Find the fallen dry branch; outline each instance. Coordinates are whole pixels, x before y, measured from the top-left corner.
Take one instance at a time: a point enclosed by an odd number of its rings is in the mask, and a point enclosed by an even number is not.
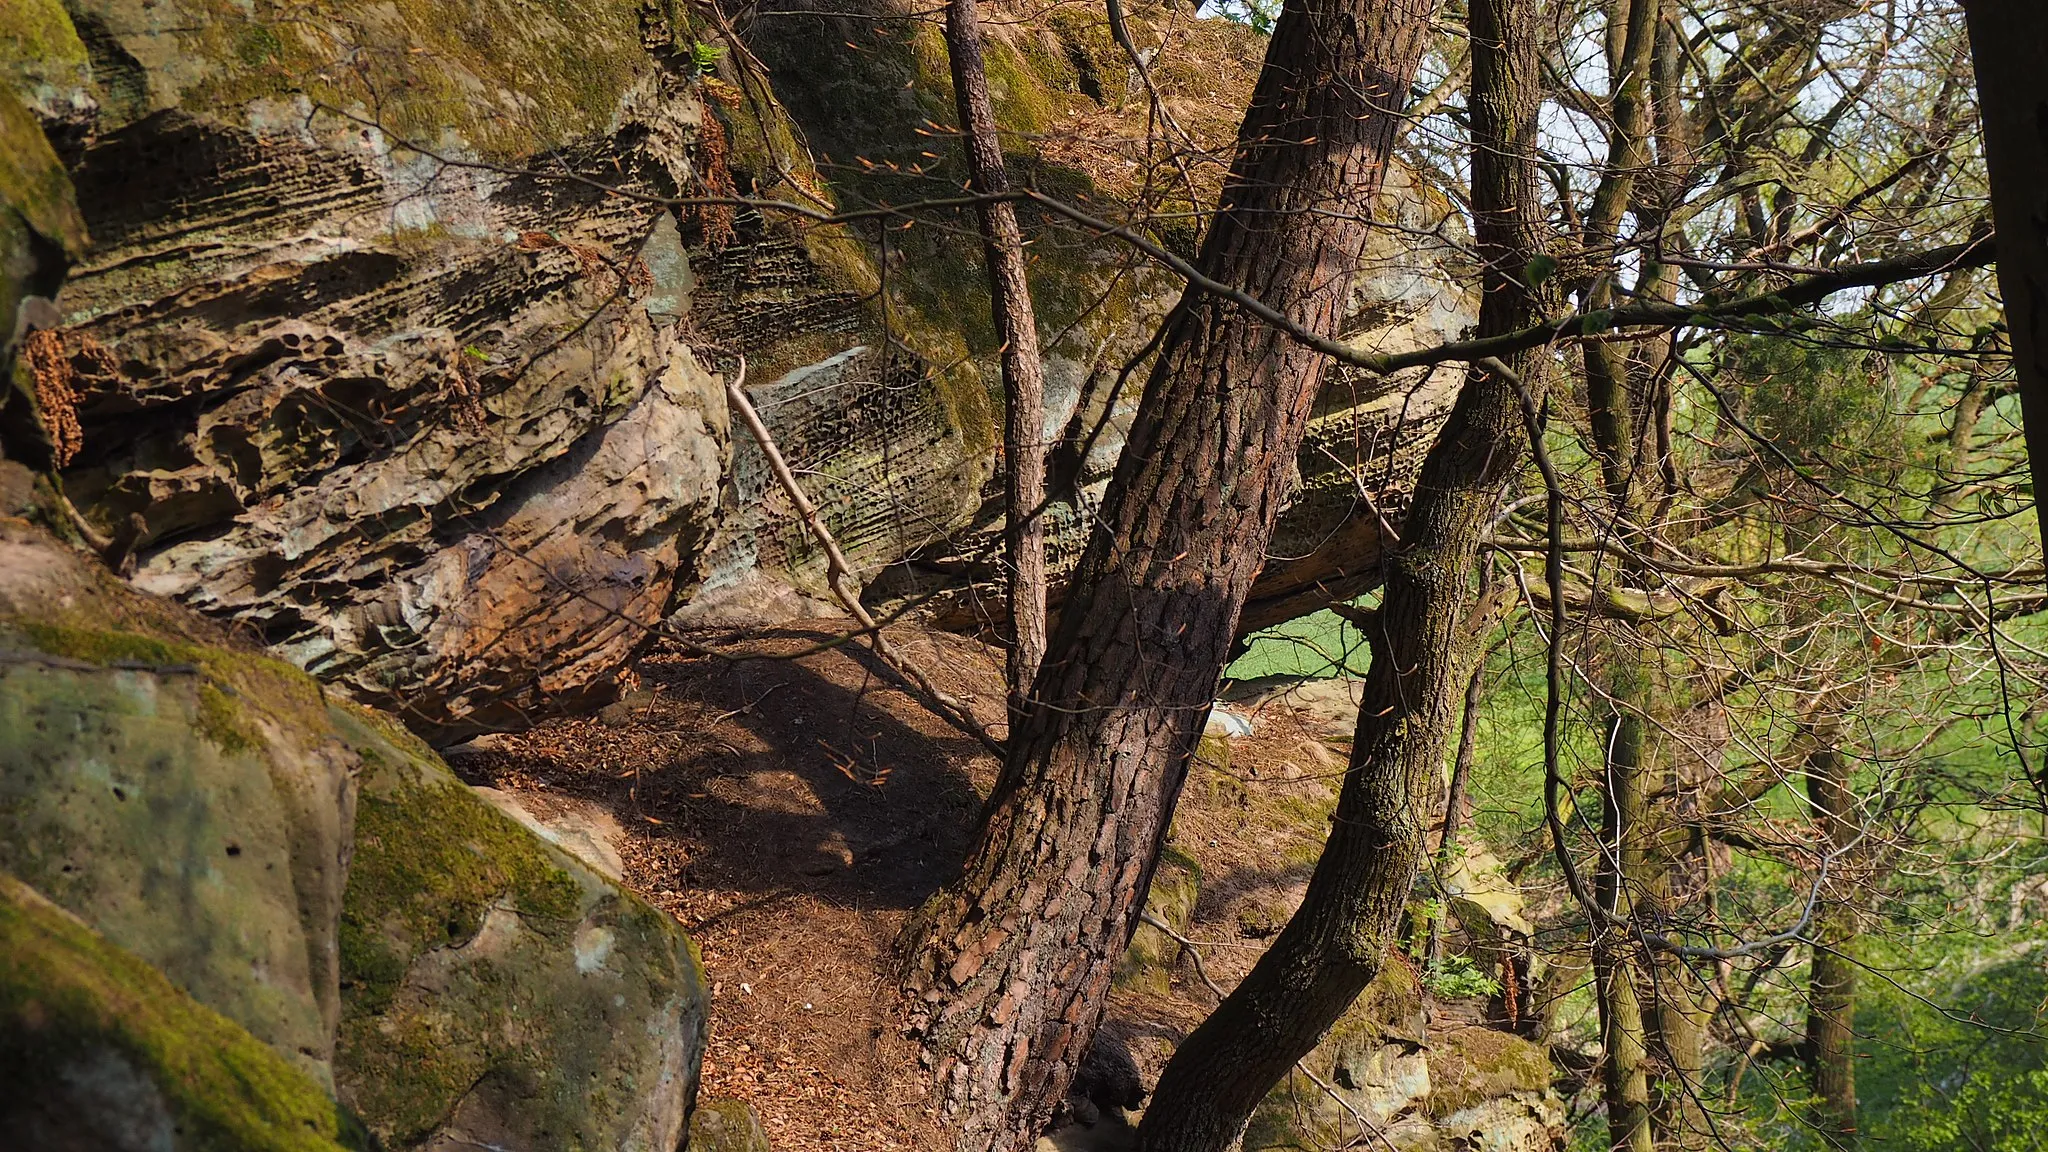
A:
[[[879,625],[860,600],[851,583],[853,572],[815,505],[809,500],[744,390],[746,367],[744,357],[726,387],[728,398],[755,439],[807,528],[823,549],[827,559],[827,582],[834,595],[856,620],[880,661],[904,680],[914,697],[951,725],[973,737],[999,757],[1006,755],[1005,745],[982,726],[963,702],[938,688],[925,673],[888,643]]]

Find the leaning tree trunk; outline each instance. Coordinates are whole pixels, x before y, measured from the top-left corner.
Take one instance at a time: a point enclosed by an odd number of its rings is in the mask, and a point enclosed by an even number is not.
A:
[[[1015,724],[1045,651],[1047,600],[1043,521],[1040,515],[1045,486],[1044,385],[1033,302],[1027,278],[1025,256],[1013,202],[992,201],[979,206],[994,325],[1002,342],[1000,358],[1005,397],[1006,546],[1009,564],[1007,585],[1012,633],[1006,668],[1011,722]],[[973,191],[994,196],[1010,190],[986,76],[976,0],[952,0],[948,11],[947,34],[956,101]]]
[[[1837,890],[1823,894],[1816,920],[1810,978],[1805,1055],[1816,1098],[1813,1118],[1816,1129],[1833,1148],[1853,1149],[1857,1142],[1857,1103],[1854,1070],[1854,1022],[1858,899],[1851,885],[1836,879]],[[1848,781],[1848,761],[1834,748],[1822,748],[1809,755],[1806,766],[1808,796],[1819,829],[1821,850],[1837,855],[1850,852],[1861,831]]]
[[[1192,289],[1173,312],[1101,515],[1078,570],[961,877],[929,902],[908,926],[906,987],[962,1150],[1006,1152],[1033,1139],[1063,1094],[1100,1018],[1114,963],[1137,921],[1179,790],[1288,484],[1326,361],[1233,303]],[[1206,276],[1254,295],[1305,329],[1337,335],[1368,234],[1369,215],[1428,30],[1434,0],[1287,0],[1242,127],[1231,176],[1197,263]]]
[[[1220,1152],[1240,1136],[1247,1118],[1279,1078],[1316,1044],[1381,968],[1419,865],[1436,781],[1452,727],[1468,645],[1462,629],[1480,542],[1504,481],[1519,466],[1525,446],[1523,400],[1516,382],[1500,372],[1476,366],[1422,468],[1401,545],[1391,553],[1351,759],[1338,801],[1332,831],[1299,910],[1243,982],[1181,1046],[1163,1074],[1140,1129],[1139,1146],[1148,1152]],[[1481,333],[1510,331],[1536,321],[1543,309],[1525,277],[1531,258],[1541,252],[1535,149],[1538,77],[1533,4],[1526,0],[1476,0],[1471,6],[1474,233],[1484,265]],[[1544,350],[1522,353],[1510,367],[1539,396]]]
[[[2042,46],[2048,43],[2048,7],[2039,0],[1965,0],[1964,6],[1980,99],[1985,151],[1998,247],[1998,277],[2004,303],[2044,546],[2048,546],[2048,457],[2048,72],[2042,68]]]

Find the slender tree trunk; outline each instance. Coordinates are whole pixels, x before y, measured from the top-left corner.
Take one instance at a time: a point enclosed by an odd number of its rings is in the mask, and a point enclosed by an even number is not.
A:
[[[1608,45],[1613,128],[1609,143],[1609,157],[1587,217],[1586,250],[1604,266],[1588,289],[1588,308],[1611,308],[1618,295],[1620,226],[1638,188],[1638,179],[1650,166],[1650,131],[1652,124],[1652,70],[1659,0],[1618,0],[1609,7]],[[1587,412],[1599,453],[1603,479],[1620,512],[1629,492],[1642,479],[1634,474],[1637,440],[1642,431],[1628,383],[1632,345],[1620,342],[1593,341],[1583,346],[1587,383]]]
[[[1848,884],[1824,894],[1815,929],[1805,1055],[1817,1100],[1814,1112],[1815,1127],[1834,1148],[1853,1149],[1857,1143],[1857,1104],[1854,1068],[1855,957],[1858,933],[1855,900],[1847,894]],[[1825,849],[1838,853],[1847,850],[1859,833],[1854,797],[1849,786],[1847,761],[1833,748],[1823,748],[1807,759],[1807,790]]]
[[[2042,46],[2048,43],[2048,6],[2037,0],[1965,0],[1964,6],[1980,98],[1984,144],[1998,244],[1998,277],[2004,303],[2044,546],[2048,546],[2048,433],[2048,71],[2043,70]]]
[[[1457,850],[1477,744],[1476,722],[1484,691],[1485,656],[1481,654],[1469,672],[1461,710],[1460,736],[1445,794],[1444,814],[1437,852],[1438,870],[1447,869]]]
[[[1598,942],[1593,946],[1597,1002],[1601,1026],[1603,1093],[1608,1119],[1610,1147],[1617,1152],[1652,1152],[1654,1145],[1649,1103],[1648,1050],[1637,976],[1627,949],[1610,942]]]
[[[1463,699],[1460,737],[1446,789],[1441,832],[1435,857],[1435,872],[1439,888],[1443,888],[1457,849],[1470,773],[1476,754],[1476,717],[1482,700],[1483,678],[1487,656],[1483,655],[1473,661]],[[1449,912],[1447,906],[1430,921],[1426,957],[1432,965],[1441,960]]]
[[[1627,927],[1605,926],[1594,952],[1606,1046],[1605,1085],[1611,1145],[1617,1149],[1701,1148],[1711,1141],[1712,1130],[1703,1105],[1706,989],[1682,960],[1643,948]],[[1665,729],[1651,720],[1651,709],[1668,704],[1680,688],[1668,675],[1654,637],[1628,626],[1611,638],[1606,680],[1614,705],[1609,721],[1603,777],[1605,845],[1596,872],[1601,905],[1634,924],[1659,925],[1677,919],[1682,857],[1692,842],[1673,809],[1681,783]]]
[[[1610,1147],[1618,1152],[1651,1152],[1655,1142],[1651,1118],[1648,1034],[1643,1003],[1646,983],[1636,942],[1622,929],[1604,923],[1596,926],[1592,952],[1602,1039],[1602,1074]],[[1596,897],[1602,907],[1623,920],[1631,918],[1645,873],[1650,802],[1642,762],[1642,718],[1631,708],[1630,669],[1609,676],[1610,690],[1623,693],[1609,722],[1604,777],[1603,849],[1596,873]]]
[[[1043,524],[1039,514],[1044,498],[1045,473],[1043,368],[1022,240],[1013,203],[989,202],[979,208],[994,324],[1002,342],[1000,361],[1005,395],[1006,543],[1009,558],[1008,589],[1012,635],[1006,666],[1011,724],[1016,724],[1045,652],[1047,603]],[[1001,194],[1010,189],[986,78],[976,0],[952,0],[948,10],[947,33],[955,95],[972,188],[976,193]]]
[[[1714,1145],[1713,1120],[1707,1115],[1705,1090],[1707,1041],[1711,993],[1692,966],[1682,959],[1662,953],[1650,959],[1654,967],[1656,1047],[1666,1066],[1655,1116],[1661,1146],[1678,1149],[1704,1149]]]
[[[1603,926],[1593,951],[1605,1043],[1604,1084],[1611,1144],[1619,1149],[1698,1147],[1709,1137],[1699,1096],[1706,1052],[1693,979],[1682,964],[1648,954],[1622,931]],[[1602,661],[1607,696],[1614,701],[1603,777],[1610,855],[1603,854],[1598,870],[1603,903],[1619,915],[1671,913],[1676,855],[1670,842],[1676,779],[1649,717],[1668,710],[1674,692],[1655,637],[1642,626],[1618,624]],[[1620,296],[1620,226],[1631,209],[1646,223],[1669,197],[1660,186],[1651,145],[1668,154],[1679,152],[1677,107],[1668,75],[1659,70],[1659,41],[1670,42],[1666,0],[1617,0],[1610,11],[1609,54],[1613,118],[1607,163],[1588,214],[1586,246],[1604,264],[1588,295],[1589,307],[1608,307]],[[1588,418],[1616,535],[1646,553],[1662,509],[1670,464],[1660,435],[1662,379],[1649,343],[1610,341],[1585,346]],[[1643,297],[1675,299],[1674,269],[1647,261],[1635,289]],[[1637,564],[1624,561],[1615,575],[1629,588],[1648,592],[1658,583]]]
[[[1382,967],[1418,867],[1426,858],[1425,834],[1467,656],[1464,624],[1480,541],[1504,480],[1520,463],[1525,442],[1522,398],[1515,383],[1497,372],[1475,367],[1421,471],[1402,546],[1389,557],[1385,597],[1369,635],[1373,649],[1352,755],[1327,843],[1300,908],[1248,976],[1180,1047],[1163,1074],[1139,1132],[1140,1147],[1148,1152],[1219,1152],[1237,1139],[1254,1108],[1283,1074],[1316,1044]],[[1478,249],[1484,261],[1480,331],[1509,331],[1541,315],[1541,303],[1523,275],[1540,246],[1534,154],[1537,70],[1533,5],[1523,0],[1479,0],[1471,5],[1473,194]],[[1538,394],[1545,352],[1520,355],[1512,367]]]
[[[1115,960],[1138,920],[1161,845],[1248,592],[1285,496],[1326,361],[1230,302],[1192,291],[1172,314],[1096,529],[1071,584],[1047,657],[1010,737],[1009,752],[960,878],[931,900],[907,928],[905,987],[962,1150],[1005,1152],[1033,1140],[1064,1092],[1099,1021]],[[1197,262],[1207,276],[1248,291],[1308,330],[1335,335],[1346,317],[1372,205],[1427,34],[1435,0],[1288,0],[1272,37],[1219,208]]]

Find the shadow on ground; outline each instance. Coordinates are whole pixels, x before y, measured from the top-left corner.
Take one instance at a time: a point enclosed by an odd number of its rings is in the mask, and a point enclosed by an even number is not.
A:
[[[735,898],[709,916],[723,918],[797,892],[846,907],[913,908],[957,870],[980,805],[976,776],[985,784],[995,765],[976,741],[936,719],[902,691],[871,654],[828,627],[800,627],[751,637],[743,646],[666,642],[639,665],[640,686],[598,716],[549,722],[517,736],[491,738],[451,752],[451,761],[466,780],[531,796],[547,792],[600,804],[662,860],[639,860],[641,884],[729,892]],[[970,642],[920,635],[909,641],[922,664],[965,697],[989,683],[988,652]]]

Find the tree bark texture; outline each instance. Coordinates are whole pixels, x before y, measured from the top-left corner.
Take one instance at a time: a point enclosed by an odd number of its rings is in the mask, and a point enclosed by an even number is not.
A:
[[[1014,204],[1003,200],[980,205],[980,221],[994,324],[1002,343],[1000,359],[1005,398],[1004,440],[1008,589],[1012,634],[1006,664],[1011,724],[1016,724],[1047,644],[1047,578],[1041,509],[1045,493],[1044,384],[1034,307]],[[1011,189],[986,78],[976,0],[952,0],[948,10],[947,33],[955,97],[973,191],[997,195]]]
[[[1835,1148],[1852,1149],[1857,1145],[1857,1103],[1854,1068],[1855,955],[1858,932],[1855,897],[1844,884],[1837,891],[1824,894],[1816,925],[1810,979],[1805,1055],[1816,1098],[1815,1129]],[[1847,760],[1831,747],[1815,751],[1807,760],[1807,789],[1824,851],[1838,854],[1850,850],[1860,833],[1854,797],[1849,785]]]
[[[2004,303],[2044,546],[2048,546],[2048,401],[2048,72],[2043,69],[2043,46],[2048,44],[2048,6],[2037,0],[1965,0],[1964,6],[1980,100],[1984,144],[1998,247],[1998,279]]]
[[[960,878],[931,900],[908,927],[905,985],[962,1152],[1008,1152],[1033,1140],[1062,1096],[1099,1021],[1114,965],[1140,915],[1160,848],[1246,598],[1287,491],[1326,361],[1229,302],[1193,291],[1173,311],[1097,526],[1074,577],[1046,658],[1009,740],[1009,752]],[[1346,315],[1372,206],[1427,33],[1434,0],[1288,0],[1242,126],[1233,168],[1197,262],[1204,274],[1253,294],[1306,329],[1335,336]]]
[[[1676,1149],[1704,1149],[1715,1146],[1715,1126],[1706,1109],[1706,1045],[1713,995],[1693,964],[1662,952],[1652,958],[1655,999],[1655,1048],[1664,1065],[1658,1096],[1658,1107],[1652,1115],[1661,1147]]]
[[[1637,976],[1625,953],[1608,944],[1596,943],[1593,949],[1597,999],[1602,1039],[1603,1097],[1607,1113],[1610,1148],[1618,1152],[1653,1152],[1654,1142],[1650,1119],[1647,1041]]]
[[[1426,859],[1425,835],[1444,752],[1454,725],[1470,639],[1464,629],[1480,541],[1506,478],[1520,465],[1526,442],[1521,394],[1514,380],[1476,365],[1421,470],[1401,546],[1389,556],[1384,601],[1368,634],[1373,648],[1354,744],[1330,834],[1301,906],[1249,975],[1178,1049],[1148,1106],[1138,1139],[1145,1152],[1220,1152],[1240,1136],[1247,1119],[1277,1080],[1321,1039],[1383,965],[1418,868]],[[1533,5],[1523,0],[1481,0],[1471,5],[1474,236],[1484,265],[1480,331],[1509,331],[1542,315],[1542,302],[1524,276],[1531,257],[1541,251],[1534,151],[1538,77]],[[1510,369],[1538,394],[1545,351],[1518,354]]]

